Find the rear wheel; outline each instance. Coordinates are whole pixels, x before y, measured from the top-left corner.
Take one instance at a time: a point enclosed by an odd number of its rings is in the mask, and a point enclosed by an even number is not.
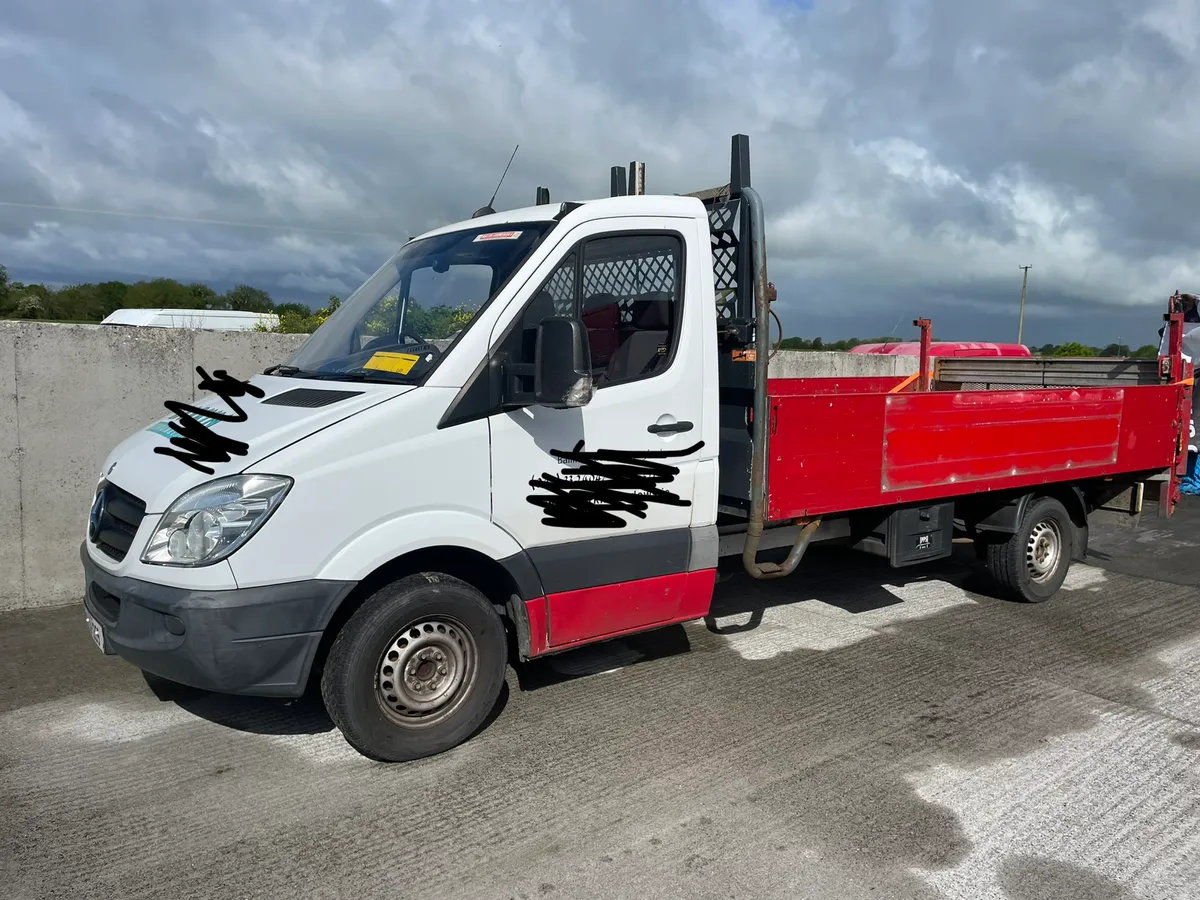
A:
[[[990,572],[1006,595],[1012,599],[1034,603],[1047,601],[1055,595],[1064,581],[1074,554],[1074,526],[1064,506],[1054,498],[1042,497],[1029,503],[1015,533],[1006,542],[987,545],[987,564]]]
[[[327,711],[348,742],[363,755],[383,762],[412,760],[449,750],[471,737],[493,709],[504,682],[507,644],[503,623],[488,598],[464,581],[436,573],[424,573],[403,578],[376,591],[350,618],[334,640],[322,675],[321,690]]]

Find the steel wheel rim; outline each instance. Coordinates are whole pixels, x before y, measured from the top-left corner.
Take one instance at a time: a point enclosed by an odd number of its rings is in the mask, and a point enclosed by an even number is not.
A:
[[[375,696],[382,710],[395,723],[409,727],[426,727],[444,719],[459,706],[474,684],[478,668],[478,653],[474,638],[459,621],[445,617],[432,617],[414,622],[395,634],[381,654],[375,670]]]
[[[1044,583],[1052,577],[1057,569],[1061,558],[1063,542],[1059,524],[1054,520],[1048,519],[1037,523],[1031,531],[1026,545],[1025,560],[1028,572],[1032,580],[1039,583]]]

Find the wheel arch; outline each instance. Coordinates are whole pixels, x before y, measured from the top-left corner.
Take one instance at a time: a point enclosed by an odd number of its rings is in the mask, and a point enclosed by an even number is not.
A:
[[[1083,490],[1078,484],[1068,483],[1064,484],[1051,484],[1005,497],[972,497],[967,503],[962,517],[973,530],[986,536],[990,533],[1007,537],[1016,532],[1030,504],[1043,497],[1049,497],[1059,501],[1067,511],[1072,523],[1072,561],[1083,561],[1087,555],[1089,505]]]
[[[309,673],[309,682],[318,679],[332,642],[345,624],[370,596],[385,585],[418,572],[436,572],[460,579],[483,593],[492,603],[503,621],[510,640],[510,657],[523,657],[530,641],[528,616],[524,616],[524,600],[542,596],[541,584],[533,565],[523,550],[500,561],[474,548],[453,544],[436,544],[407,551],[381,564],[361,579],[332,612],[323,629],[323,633]]]
[[[1042,496],[1048,496],[1059,501],[1067,511],[1073,524],[1072,561],[1082,562],[1087,556],[1089,531],[1088,522],[1089,507],[1086,497],[1080,486],[1072,484],[1054,486],[1031,497],[1028,503]]]

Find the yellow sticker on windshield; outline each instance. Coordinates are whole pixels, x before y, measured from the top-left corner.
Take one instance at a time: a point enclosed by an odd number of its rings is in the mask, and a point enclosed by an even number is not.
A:
[[[421,357],[417,355],[393,352],[376,352],[362,368],[373,369],[407,375]]]

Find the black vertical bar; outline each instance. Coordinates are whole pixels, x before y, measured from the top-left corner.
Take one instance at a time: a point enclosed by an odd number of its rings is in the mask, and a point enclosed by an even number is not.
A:
[[[538,186],[536,194],[536,205],[544,205],[550,203],[550,193],[548,188]]]
[[[746,134],[737,134],[732,137],[731,148],[731,160],[730,191],[733,196],[740,194],[743,189],[751,186],[749,139]]]
[[[620,166],[613,166],[611,170],[611,180],[610,197],[625,196],[627,188],[625,168]]]
[[[754,241],[752,216],[740,192],[732,195],[738,199],[731,201],[740,205],[737,217],[738,228],[736,254],[736,299],[734,315],[748,323],[755,323],[756,315],[755,310],[753,269],[754,265],[753,248]]]

